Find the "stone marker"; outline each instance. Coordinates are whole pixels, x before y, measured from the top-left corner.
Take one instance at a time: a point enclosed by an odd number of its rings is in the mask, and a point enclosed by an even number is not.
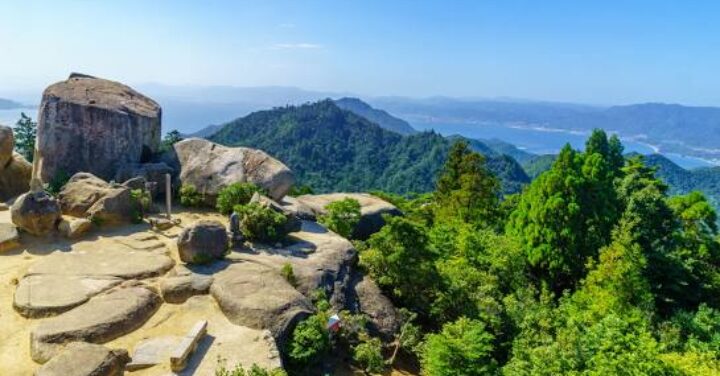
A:
[[[191,354],[197,347],[198,343],[206,333],[207,327],[207,321],[200,321],[194,325],[194,326],[190,331],[181,341],[172,352],[170,357],[171,369],[176,372],[180,371],[184,369]]]

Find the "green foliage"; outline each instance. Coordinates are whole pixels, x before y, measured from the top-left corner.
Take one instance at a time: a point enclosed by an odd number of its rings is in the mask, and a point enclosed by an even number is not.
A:
[[[295,286],[297,285],[297,279],[294,273],[293,266],[288,262],[287,262],[283,264],[283,265],[280,272],[283,277],[290,285]]]
[[[286,223],[287,219],[283,214],[261,204],[253,202],[246,205],[236,205],[233,211],[237,212],[240,218],[240,228],[241,232],[246,239],[268,242],[272,242],[280,240],[286,235],[283,230]]]
[[[286,354],[291,364],[295,367],[302,367],[310,365],[315,362],[330,349],[330,340],[327,329],[325,327],[327,319],[326,315],[322,313],[318,313],[299,323],[293,331],[290,339],[287,345]]]
[[[171,150],[174,144],[183,140],[182,136],[178,130],[172,130],[165,135],[161,143],[160,149],[163,151]]]
[[[180,200],[182,205],[188,207],[199,207],[202,203],[202,196],[193,185],[187,184],[183,184],[179,190]]]
[[[15,149],[20,154],[29,162],[33,162],[34,156],[34,150],[36,141],[37,127],[37,123],[35,122],[23,112],[20,119],[16,123],[14,129]]]
[[[230,214],[235,206],[240,205],[244,205],[249,203],[254,193],[263,191],[253,183],[234,183],[222,189],[218,194],[216,207],[219,212],[223,214]]]
[[[357,200],[350,198],[345,198],[345,199],[333,202],[326,205],[327,214],[320,217],[318,221],[328,227],[329,229],[346,238],[350,238],[360,220],[361,215],[359,202]]]
[[[293,185],[287,195],[294,197],[301,196],[301,195],[314,194],[314,191],[310,186],[306,185]]]
[[[235,367],[231,369],[227,369],[226,360],[218,357],[218,363],[215,372],[215,376],[288,376],[283,369],[279,368],[272,370],[267,370],[255,364],[247,371],[239,364],[235,365]]]
[[[130,191],[130,196],[133,203],[133,222],[138,223],[142,222],[143,218],[145,217],[145,213],[149,211],[152,200],[149,192],[142,189],[135,189]]]
[[[60,169],[56,174],[45,186],[44,189],[47,193],[53,196],[57,196],[60,192],[64,186],[69,180],[71,176],[64,171]]]
[[[482,322],[465,318],[461,318],[455,322],[444,325],[441,333],[427,335],[426,343],[422,353],[422,363],[424,374],[431,376],[460,376],[491,375],[495,373],[498,364],[492,356],[493,348],[493,335],[487,332],[485,326]]]
[[[379,373],[383,371],[385,367],[384,359],[382,353],[382,342],[377,338],[371,338],[359,344],[354,348],[353,355],[353,360],[359,364],[366,372],[373,373]]]
[[[437,216],[442,219],[449,218],[457,218],[468,223],[475,223],[487,225],[491,224],[495,221],[499,192],[498,182],[494,176],[486,170],[484,158],[477,153],[470,151],[467,143],[463,141],[457,141],[451,148],[448,159],[443,168],[438,179],[435,195]]]

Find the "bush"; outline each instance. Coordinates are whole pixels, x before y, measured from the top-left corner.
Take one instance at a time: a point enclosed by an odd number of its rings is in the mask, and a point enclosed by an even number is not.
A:
[[[45,186],[45,192],[52,196],[57,196],[64,186],[69,180],[71,176],[64,171],[60,169],[56,174]]]
[[[292,266],[289,262],[284,264],[283,265],[281,269],[281,275],[286,279],[288,283],[294,287],[297,285],[297,280]]]
[[[289,192],[288,193],[289,196],[295,197],[303,195],[312,194],[314,193],[313,189],[310,187],[306,185],[303,185],[299,186],[292,186]]]
[[[222,189],[218,195],[216,207],[219,212],[223,214],[230,214],[235,206],[248,204],[254,193],[261,192],[261,189],[252,183],[234,183]]]
[[[218,364],[215,371],[215,376],[285,376],[287,375],[284,370],[280,369],[280,368],[268,371],[268,370],[262,368],[256,364],[253,364],[249,371],[246,371],[242,366],[238,364],[232,369],[228,369],[226,366],[226,362],[224,359],[218,358]]]
[[[384,360],[382,354],[382,346],[381,341],[377,338],[369,338],[369,339],[357,345],[354,349],[353,354],[353,358],[366,372],[373,373],[380,373],[384,370],[385,366]]]
[[[200,194],[194,186],[187,184],[183,184],[181,187],[179,192],[180,196],[180,201],[183,206],[190,207],[196,207],[200,206],[202,202],[202,198]]]
[[[131,190],[130,195],[135,207],[133,210],[133,223],[140,223],[144,217],[146,212],[150,210],[151,200],[150,193],[146,191],[139,189]]]
[[[284,238],[283,227],[285,226],[287,219],[284,215],[273,210],[258,203],[252,203],[245,205],[237,205],[234,209],[240,217],[240,229],[244,237],[249,240],[266,241],[276,241]]]
[[[320,222],[336,233],[346,238],[350,237],[359,221],[361,216],[360,209],[360,205],[357,200],[350,198],[345,198],[345,199],[331,203],[325,206],[328,214],[320,217]]]
[[[330,339],[325,325],[327,320],[324,314],[321,313],[311,316],[297,325],[287,346],[287,355],[291,363],[297,367],[303,367],[312,364],[320,358],[330,347]]]

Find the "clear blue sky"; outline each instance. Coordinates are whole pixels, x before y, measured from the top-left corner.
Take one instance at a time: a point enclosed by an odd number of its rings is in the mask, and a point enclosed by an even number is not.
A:
[[[481,1],[361,0],[343,1],[61,1],[3,0],[0,4],[0,94],[36,90],[65,77],[71,71],[81,71],[130,83],[148,83],[253,86],[276,85],[374,95],[510,97],[610,104],[657,101],[720,106],[720,1],[583,1]]]

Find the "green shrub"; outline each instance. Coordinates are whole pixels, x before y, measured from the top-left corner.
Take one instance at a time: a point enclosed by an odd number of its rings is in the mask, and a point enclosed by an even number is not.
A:
[[[150,193],[146,191],[139,189],[135,189],[130,191],[130,196],[133,203],[133,210],[132,217],[133,223],[138,223],[142,222],[146,212],[150,209],[151,200]]]
[[[180,196],[180,201],[183,206],[190,207],[197,207],[201,205],[202,201],[202,197],[195,187],[189,184],[183,184],[181,187],[179,192]]]
[[[295,286],[297,285],[297,280],[292,266],[293,265],[288,262],[287,262],[282,266],[281,270],[281,274],[287,281],[290,285]]]
[[[246,205],[237,205],[234,209],[240,217],[240,229],[244,237],[250,240],[265,241],[267,242],[280,240],[284,237],[283,228],[285,226],[287,219],[284,215],[273,210],[258,203],[251,203]]]
[[[250,370],[246,371],[242,366],[238,364],[232,369],[228,369],[226,365],[226,360],[218,357],[218,364],[215,371],[215,376],[287,376],[284,370],[280,369],[280,368],[268,371],[268,370],[262,368],[256,364],[253,364]]]
[[[293,331],[291,338],[287,346],[287,355],[292,365],[296,367],[302,367],[315,363],[330,347],[330,339],[325,326],[327,319],[324,313],[318,313],[299,323]]]
[[[367,373],[380,373],[385,369],[385,364],[382,352],[382,342],[377,338],[369,338],[366,340],[359,344],[354,348],[353,354],[353,358]]]
[[[69,180],[71,176],[64,171],[60,169],[55,175],[45,186],[45,190],[49,195],[53,196],[57,196],[64,186]]]
[[[314,193],[313,189],[310,187],[306,185],[303,185],[299,186],[292,186],[289,192],[288,193],[289,196],[295,197],[303,195],[312,194]]]
[[[222,189],[218,195],[216,207],[219,212],[223,214],[230,214],[235,206],[248,204],[254,193],[261,192],[261,189],[252,183],[234,183]]]
[[[361,214],[360,209],[360,205],[357,200],[350,198],[345,198],[345,199],[331,203],[326,205],[327,215],[321,216],[319,221],[331,230],[348,239],[352,234],[356,226],[359,222]]]

